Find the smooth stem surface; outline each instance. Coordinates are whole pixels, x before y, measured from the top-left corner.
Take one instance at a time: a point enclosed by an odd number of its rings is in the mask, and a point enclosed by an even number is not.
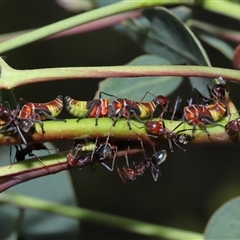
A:
[[[240,7],[239,3],[235,3],[229,0],[213,1],[205,0],[200,2],[202,3],[200,4],[204,9],[223,15],[234,18],[240,20]]]
[[[132,130],[130,130],[125,119],[119,119],[115,127],[112,127],[112,120],[107,118],[100,118],[98,121],[98,126],[95,126],[95,118],[89,118],[87,119],[82,119],[78,122],[74,119],[67,119],[67,122],[57,121],[44,121],[44,128],[45,132],[43,135],[38,123],[36,126],[36,133],[32,135],[25,134],[26,142],[49,142],[59,140],[86,139],[93,139],[100,138],[105,139],[109,135],[111,140],[130,141],[138,142],[141,140],[150,145],[154,144],[158,145],[159,139],[148,136],[144,125],[131,119],[131,123]],[[193,143],[223,143],[228,141],[229,137],[226,132],[224,126],[229,122],[229,115],[217,123],[224,125],[223,126],[207,125],[207,128],[211,136],[209,138],[203,130],[197,127],[194,136]],[[22,140],[18,135],[11,137],[0,134],[0,145],[22,144]],[[187,130],[183,132],[192,136],[192,126],[184,122],[176,131]],[[170,131],[182,122],[179,121],[174,121],[164,120],[165,125]],[[239,115],[231,114],[231,119],[234,119]],[[153,121],[159,121],[159,119],[153,119]]]
[[[120,13],[134,10],[144,8],[160,5],[167,4],[192,4],[196,1],[192,0],[165,0],[143,1],[136,1],[127,0],[119,2],[104,7],[74,16],[69,18],[46,26],[25,34],[18,36],[14,38],[1,43],[0,46],[0,54],[20,46],[26,45],[27,44],[63,31],[74,27],[83,24],[99,19]]]
[[[188,239],[203,239],[202,234],[197,233],[189,231],[186,231],[168,227],[161,226],[154,224],[149,223],[116,216],[99,212],[76,207],[62,205],[48,201],[42,200],[35,198],[20,195],[12,193],[4,193],[0,195],[0,202],[5,203],[9,203],[22,208],[32,209],[46,212],[51,213],[62,215],[67,217],[79,219],[91,222],[132,232],[148,236],[157,237],[163,237],[167,239],[173,239],[177,240]]]
[[[184,66],[180,65],[148,66],[121,66],[99,67],[76,67],[56,68],[52,68],[32,70],[16,70],[12,68],[5,62],[0,57],[0,67],[1,71],[0,80],[0,89],[11,89],[18,86],[35,83],[49,81],[56,81],[70,79],[74,79],[78,80],[81,78],[100,78],[123,77],[132,77],[155,76],[188,76],[197,77],[216,78],[220,76],[227,80],[228,80],[240,83],[240,74],[239,70],[202,66]]]

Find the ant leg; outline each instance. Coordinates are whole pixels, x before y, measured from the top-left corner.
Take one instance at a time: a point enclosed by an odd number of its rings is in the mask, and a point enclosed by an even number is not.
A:
[[[130,119],[127,119],[127,123],[129,127],[129,130],[132,130],[130,123]]]
[[[143,97],[140,101],[144,101],[143,100],[146,96],[148,94],[152,95],[153,97],[157,97],[155,95],[148,91],[147,90]]]
[[[95,126],[98,126],[98,119],[101,112],[102,108],[100,105],[97,109],[95,119]]]
[[[108,134],[106,141],[104,145],[104,156],[102,157],[106,158],[108,154],[106,154],[107,147],[109,144],[108,143],[110,135],[109,131]]]
[[[185,122],[183,121],[175,127],[172,131],[173,132]],[[180,131],[182,131],[181,129]],[[184,131],[185,131],[185,130],[184,129]],[[178,132],[177,131],[177,133],[178,133]]]
[[[156,150],[154,145],[152,145],[154,154],[156,154]]]
[[[25,104],[28,103],[27,101],[22,98],[20,98],[16,108],[16,111],[19,112],[21,107]],[[22,102],[22,106],[21,104]]]
[[[9,112],[10,110],[11,112],[11,108],[10,105],[8,101],[5,101],[2,105],[3,108],[6,104],[6,107]]]
[[[185,149],[180,145],[178,144],[176,139],[173,139],[173,143],[180,149],[184,152],[187,150]]]
[[[42,114],[43,115],[48,119],[54,120],[57,121],[62,121],[66,122],[66,119],[59,119],[54,117],[47,113],[43,110],[41,110],[37,113],[40,115]]]
[[[96,151],[98,139],[98,136],[95,141],[95,146],[92,152],[91,157],[91,162],[92,162],[94,155]]]
[[[119,118],[121,118],[123,116],[123,112],[122,109],[121,109],[118,114],[118,115],[113,121],[112,127],[113,126],[115,126]]]
[[[159,165],[163,163],[166,160],[167,154],[166,150],[162,150],[156,153],[156,154],[152,156],[151,163],[151,171],[154,181],[157,181],[158,178],[161,173],[159,169]]]
[[[80,117],[75,121],[78,122],[85,117]]]
[[[117,151],[118,147],[116,146],[114,153],[113,160],[112,159],[112,164],[111,168],[105,163],[102,161],[101,162],[102,165],[110,171],[113,171],[114,170],[115,160],[117,155]]]
[[[169,100],[165,107],[162,106],[162,110],[163,110],[159,117],[161,120],[163,117],[164,113],[168,112],[168,109],[170,101]],[[176,112],[175,110],[175,112],[174,115]],[[153,114],[153,113],[152,112],[152,114]],[[152,118],[151,117],[151,119],[152,119]]]
[[[159,174],[159,168],[154,165],[152,160],[151,163],[151,168],[150,166],[151,170],[151,173],[153,178],[155,182],[158,180]]]
[[[158,180],[159,174],[159,170],[158,168],[156,172],[153,172],[155,171],[151,169],[152,176],[155,182]]]
[[[210,124],[213,125],[224,127],[226,127],[224,125],[214,122],[205,118],[202,118],[201,120]]]
[[[109,94],[105,92],[100,91],[102,92],[99,93],[99,97],[101,100],[102,96],[101,98],[102,94],[103,94],[110,97],[119,98],[117,96],[110,94]]]
[[[148,159],[147,158],[143,144],[143,141],[140,141],[141,146],[143,151],[144,159]]]
[[[194,138],[194,133],[196,129],[196,124],[193,124],[192,134],[192,138]]]
[[[117,167],[117,171],[120,177],[124,184],[125,182],[126,184],[126,178],[124,174],[125,170],[125,168],[122,169],[124,170],[120,170],[117,165],[116,169]]]
[[[142,123],[143,123],[145,122],[141,120],[134,110],[130,110],[131,114],[132,112],[136,120]],[[130,120],[130,114],[129,116],[129,122]]]
[[[192,96],[195,91],[199,97],[200,96],[204,102],[206,102],[210,100],[210,98],[204,96],[200,93],[198,89],[194,88],[192,88],[192,94],[191,94]],[[209,85],[207,85],[209,93],[211,92],[211,87],[210,89]],[[190,98],[193,99],[193,97]]]
[[[202,124],[201,126],[207,134],[208,136],[209,138],[210,136],[210,135],[207,129],[205,124]]]
[[[130,151],[130,146],[128,146],[127,151],[125,154],[126,166],[129,167],[129,162],[128,155]]]
[[[172,122],[174,119],[174,117],[177,111],[182,100],[183,99],[178,96],[175,102],[173,112],[171,119]]]
[[[46,166],[41,160],[39,157],[34,154],[35,153],[30,152],[28,155],[31,157],[35,157],[38,161],[39,162],[45,167],[48,172],[49,172]]]
[[[16,125],[17,131],[19,134],[23,142],[23,143],[27,145],[27,142],[22,133],[18,125]]]
[[[97,119],[99,116],[102,108],[101,107],[101,103],[102,103],[100,99],[93,99],[95,100],[88,101],[86,105],[87,112],[81,117],[80,116],[77,120],[78,123],[82,118],[88,118],[88,117],[95,108],[97,108],[96,115],[96,125],[95,123],[96,127],[98,125],[98,121]]]
[[[168,142],[168,144],[171,152],[173,152],[173,147],[172,140],[168,137],[167,136]]]

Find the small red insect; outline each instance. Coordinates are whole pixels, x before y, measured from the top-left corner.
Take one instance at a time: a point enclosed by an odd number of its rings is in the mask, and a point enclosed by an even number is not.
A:
[[[194,91],[201,97],[203,102],[202,101],[201,105],[207,105],[212,104],[217,102],[221,102],[225,104],[226,104],[228,96],[228,93],[226,87],[226,81],[221,77],[219,77],[218,80],[219,84],[215,84],[212,88],[208,85],[207,86],[209,94],[209,97],[206,97],[201,94],[196,88],[193,88],[193,92]]]
[[[136,180],[137,176],[142,176],[146,170],[150,168],[151,170],[152,176],[155,182],[158,178],[160,174],[159,167],[160,164],[165,161],[167,156],[167,152],[165,150],[161,150],[154,154],[151,158],[146,158],[145,156],[145,160],[141,162],[135,163],[134,161],[132,166],[129,166],[129,162],[127,154],[125,155],[126,161],[126,167],[124,167],[121,169],[117,168],[118,173],[123,182],[126,183],[126,179],[135,180]]]
[[[69,165],[73,167],[77,167],[81,169],[81,168],[87,164],[92,164],[93,162],[100,163],[106,168],[110,171],[114,171],[114,166],[117,153],[117,146],[114,146],[109,143],[109,134],[108,137],[105,143],[97,146],[97,139],[94,145],[90,144],[89,145],[85,147],[83,143],[79,145],[74,146],[73,149],[68,152],[67,159]],[[112,165],[110,168],[104,161],[106,159],[111,156],[113,156]],[[91,151],[83,154],[78,157],[77,156],[79,152],[83,151],[84,150]],[[89,148],[93,146],[94,146],[91,150]],[[94,170],[96,169],[91,169]]]
[[[173,143],[183,151],[187,151],[180,145],[185,145],[190,144],[192,139],[190,135],[186,134],[181,134],[179,133],[183,131],[182,130],[178,132],[173,132],[183,123],[181,123],[176,127],[172,131],[166,128],[164,121],[160,120],[158,121],[149,121],[145,122],[145,126],[148,132],[154,135],[155,136],[166,136],[168,140],[169,147],[172,153],[173,149]]]
[[[240,117],[237,118],[229,122],[225,125],[226,132],[233,137],[238,134],[240,133]]]

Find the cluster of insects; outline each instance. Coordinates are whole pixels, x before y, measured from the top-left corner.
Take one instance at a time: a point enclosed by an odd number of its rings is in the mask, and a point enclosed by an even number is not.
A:
[[[125,118],[130,131],[132,118],[143,124],[146,129],[146,134],[153,138],[166,137],[170,151],[173,151],[174,145],[183,151],[185,151],[184,145],[190,144],[196,130],[196,126],[199,126],[209,137],[210,135],[206,127],[209,124],[222,126],[217,122],[227,115],[228,111],[227,106],[228,93],[226,89],[226,83],[224,79],[219,78],[219,83],[211,87],[207,85],[209,96],[203,96],[195,87],[192,92],[200,99],[200,103],[193,103],[193,97],[188,101],[188,105],[180,109],[180,105],[183,99],[179,97],[172,105],[166,96],[159,95],[154,97],[151,101],[145,102],[142,100],[139,102],[124,98],[119,98],[113,95],[107,93],[101,92],[98,99],[87,101],[76,100],[68,96],[64,98],[59,95],[52,101],[45,103],[33,103],[20,99],[16,109],[12,110],[7,102],[0,104],[0,133],[12,136],[19,135],[26,147],[16,146],[16,161],[24,160],[26,155],[35,156],[32,152],[35,150],[47,149],[43,143],[28,143],[28,140],[35,131],[35,125],[39,124],[44,135],[44,120],[51,120],[64,121],[66,120],[57,118],[64,106],[71,115],[78,118],[77,123],[83,118],[95,118],[95,124],[97,127],[99,118],[106,117],[112,119],[112,127],[114,127],[120,118]],[[94,172],[98,163],[102,165],[111,172],[115,169],[115,161],[118,153],[118,146],[111,141],[108,134],[106,141],[88,141],[76,140],[67,155],[67,160],[69,165],[80,169],[89,164]],[[121,179],[126,183],[126,179],[135,180],[138,176],[142,176],[147,169],[150,169],[154,180],[156,181],[160,175],[159,165],[164,162],[167,156],[167,152],[165,148],[158,151],[153,148],[154,152],[151,157],[147,157],[142,142],[141,143],[142,151],[144,156],[142,161],[129,163],[128,156],[130,149],[126,149],[125,157],[126,165],[122,167],[116,166],[117,171]],[[240,131],[240,117],[229,122],[225,127],[228,134],[234,135]],[[172,130],[167,128],[162,118],[165,113],[173,120],[181,120],[180,124]],[[192,135],[184,133],[185,130],[176,131],[179,126],[184,122],[188,123],[191,127]],[[161,110],[159,121],[143,120],[148,118],[152,119],[153,115],[157,108]],[[101,97],[104,94],[115,99],[111,102]],[[109,157],[112,163],[110,167],[106,162]],[[146,94],[152,94],[148,92]]]

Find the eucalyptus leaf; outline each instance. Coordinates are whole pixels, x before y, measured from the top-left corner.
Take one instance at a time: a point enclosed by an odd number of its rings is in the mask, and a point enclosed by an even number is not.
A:
[[[212,216],[209,221],[205,230],[205,239],[240,239],[240,196],[229,201],[219,208]]]
[[[105,92],[109,94],[112,94],[118,97],[128,98],[135,101],[139,101],[143,98],[144,94],[148,91],[155,95],[162,95],[166,96],[170,94],[176,90],[182,81],[182,77],[168,77],[162,76],[164,77],[144,77],[136,78],[132,77],[128,78],[109,78],[100,82],[98,91],[95,95],[95,98],[99,98],[99,92]],[[171,63],[166,59],[160,57],[152,55],[143,55],[138,57],[126,65],[159,65],[159,69],[163,65],[168,65]],[[149,95],[143,101],[148,101],[153,99],[153,96]]]

